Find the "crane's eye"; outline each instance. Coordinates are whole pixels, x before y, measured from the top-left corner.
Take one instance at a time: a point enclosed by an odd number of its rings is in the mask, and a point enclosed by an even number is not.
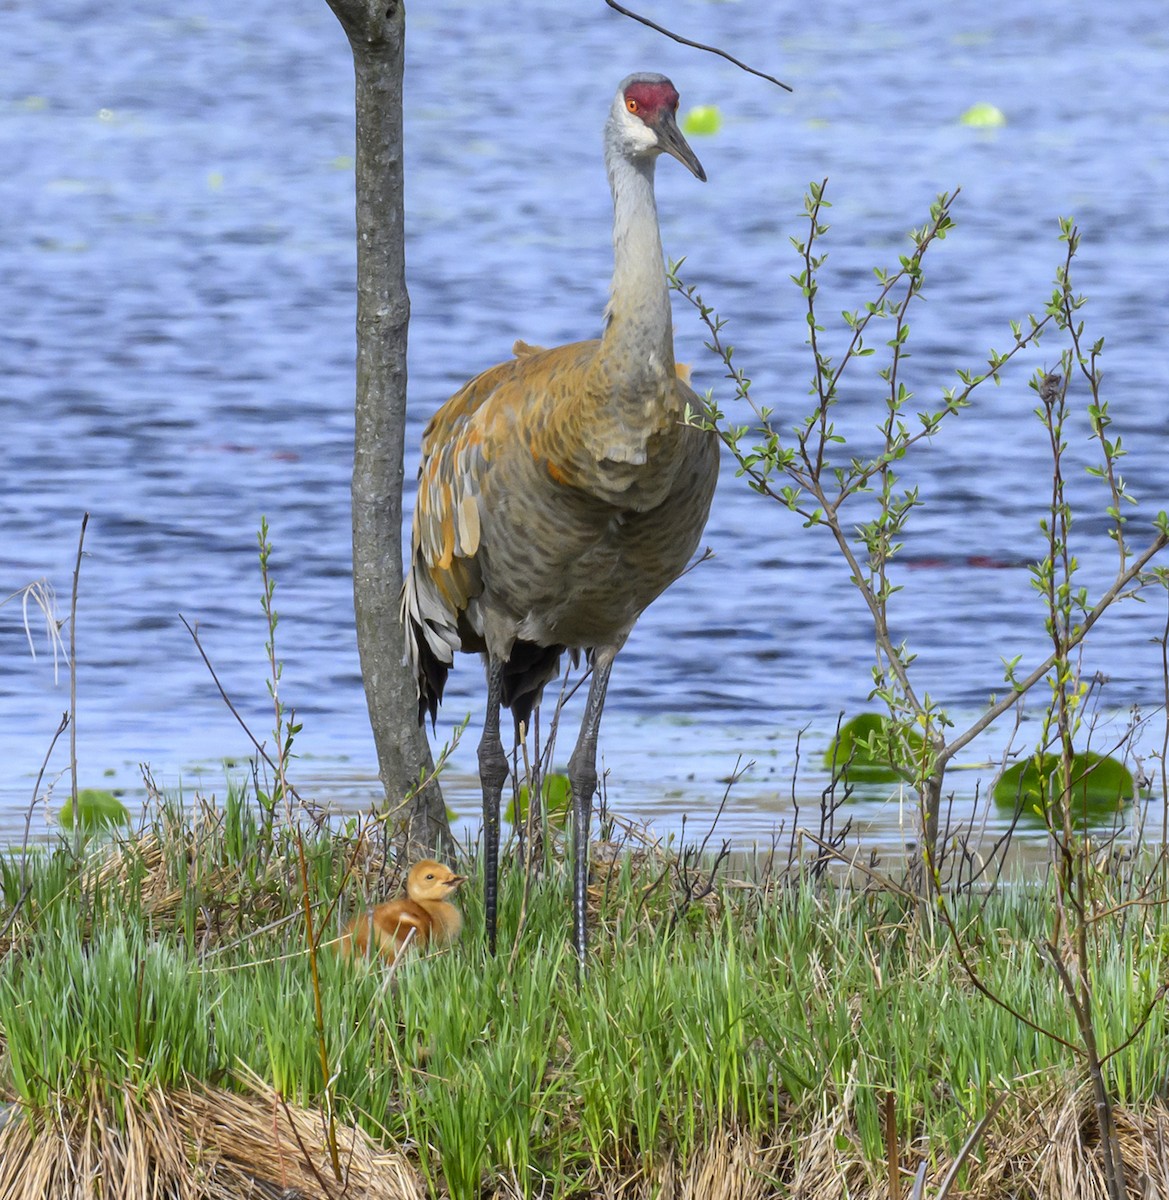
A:
[[[635,114],[639,111],[639,105],[637,100],[633,98],[626,98],[626,106],[629,112]]]
[[[433,873],[428,873],[425,878],[428,880],[433,880],[435,877]]]

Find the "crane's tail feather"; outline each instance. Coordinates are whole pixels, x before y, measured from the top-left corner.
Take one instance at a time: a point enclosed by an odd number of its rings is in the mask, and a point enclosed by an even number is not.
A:
[[[424,724],[428,714],[433,726],[456,650],[483,651],[486,647],[481,634],[465,613],[452,612],[431,576],[415,563],[407,573],[402,590],[400,614],[404,632],[407,665],[417,684],[419,723]],[[530,725],[531,714],[540,700],[544,687],[558,676],[564,645],[542,645],[520,639],[514,642],[503,665],[501,684],[501,704],[512,711],[517,731],[521,724]],[[578,651],[572,650],[573,660],[577,661]]]
[[[433,729],[437,720],[437,711],[442,699],[449,668],[429,654],[423,654],[420,663],[421,674],[417,676],[418,690],[418,719],[421,726],[429,715]]]
[[[530,727],[531,713],[539,701],[546,684],[556,678],[559,672],[561,655],[566,648],[561,645],[544,646],[521,640],[514,643],[504,666],[501,696],[502,704],[512,711],[518,733],[521,723]]]
[[[407,574],[402,590],[400,615],[404,636],[406,661],[418,688],[419,723],[423,724],[428,713],[434,724],[449,671],[453,664],[455,651],[461,647],[462,640],[458,629],[429,576],[412,568]]]

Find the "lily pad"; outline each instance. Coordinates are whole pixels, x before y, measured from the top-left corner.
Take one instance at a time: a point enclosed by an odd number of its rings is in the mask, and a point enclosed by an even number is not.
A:
[[[967,126],[982,128],[996,128],[1004,126],[1007,122],[1005,114],[996,106],[987,102],[979,102],[967,109],[959,118],[960,123]]]
[[[562,826],[566,823],[568,814],[571,808],[571,785],[566,774],[553,773],[544,777],[541,788],[544,811],[549,822],[557,826]],[[519,790],[519,815],[517,820],[515,799],[509,804],[505,814],[507,821],[513,825],[524,822],[527,818],[530,789],[524,784]]]
[[[1137,793],[1132,775],[1119,760],[1092,752],[1084,752],[1073,755],[1071,767],[1071,799],[1074,818],[1078,824],[1108,818],[1120,810]],[[995,803],[1042,819],[1041,807],[1056,800],[1061,789],[1060,756],[1053,754],[1042,754],[1037,761],[1034,756],[1016,764],[1003,773],[994,790]]]
[[[898,781],[904,776],[895,766],[889,753],[891,725],[888,716],[866,711],[845,723],[824,754],[823,765],[827,770],[847,770],[848,777],[853,781],[881,783]],[[924,742],[920,734],[910,731],[908,735],[908,746],[915,755],[919,752]]]
[[[683,120],[683,132],[690,136],[708,136],[717,133],[722,123],[722,116],[717,106],[709,105],[699,105],[689,109]]]
[[[120,800],[111,792],[99,789],[81,789],[78,793],[78,812],[81,829],[88,834],[129,823],[129,813]],[[62,807],[58,820],[63,829],[72,830],[75,826],[71,796]]]

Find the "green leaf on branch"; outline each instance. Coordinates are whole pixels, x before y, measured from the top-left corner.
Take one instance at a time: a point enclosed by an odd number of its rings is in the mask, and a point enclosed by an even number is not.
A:
[[[845,771],[851,780],[877,783],[900,781],[911,767],[910,759],[920,759],[924,739],[915,730],[899,730],[888,716],[867,711],[855,717],[842,726],[823,756],[823,765],[828,770]]]

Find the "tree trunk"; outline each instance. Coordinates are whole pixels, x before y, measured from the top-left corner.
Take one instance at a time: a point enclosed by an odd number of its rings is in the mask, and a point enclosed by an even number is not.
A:
[[[431,775],[433,764],[425,734],[418,721],[416,685],[405,665],[400,617],[402,496],[407,384],[406,360],[409,302],[405,280],[403,176],[402,91],[405,42],[405,9],[397,0],[327,0],[349,38],[356,67],[357,356],[355,448],[352,484],[353,574],[357,638],[368,707],[383,785],[391,812],[406,800],[400,824],[408,851],[446,854],[453,845],[437,780],[414,792],[421,777]]]

